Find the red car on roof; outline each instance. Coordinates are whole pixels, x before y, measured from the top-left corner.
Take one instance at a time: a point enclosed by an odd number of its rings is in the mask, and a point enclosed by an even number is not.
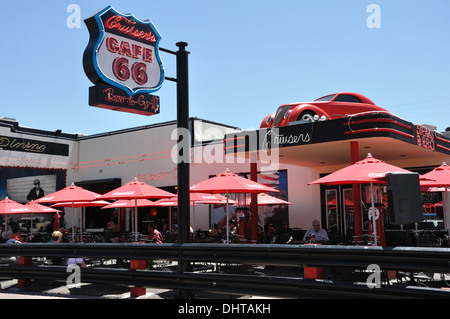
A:
[[[311,102],[300,102],[281,105],[278,109],[276,113],[272,113],[265,117],[259,128],[264,128],[286,126],[291,124],[296,124],[321,120],[335,119],[366,112],[389,112],[385,109],[378,106],[372,101],[361,94],[349,92],[343,92],[327,95],[319,98]]]

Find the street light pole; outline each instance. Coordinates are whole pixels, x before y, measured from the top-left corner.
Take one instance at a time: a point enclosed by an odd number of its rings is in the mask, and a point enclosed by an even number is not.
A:
[[[177,116],[178,142],[179,147],[177,170],[178,192],[178,243],[181,244],[189,242],[190,232],[190,205],[189,198],[190,176],[190,169],[189,165],[190,159],[190,138],[186,138],[181,132],[189,131],[189,98],[188,75],[188,53],[185,49],[188,44],[184,42],[175,43],[179,49],[176,53],[177,61]]]

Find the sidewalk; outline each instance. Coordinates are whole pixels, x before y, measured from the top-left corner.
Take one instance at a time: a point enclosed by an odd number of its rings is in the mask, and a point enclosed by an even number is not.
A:
[[[79,287],[69,288],[65,283],[57,282],[34,280],[31,285],[25,288],[17,288],[17,280],[13,279],[11,280],[1,280],[0,283],[1,288],[0,293],[0,299],[125,299],[129,298],[133,299],[138,299],[130,296],[130,288],[128,287],[105,284],[97,284],[81,283]],[[140,299],[170,299],[174,298],[174,293],[170,290],[147,288],[147,294],[137,298]]]
[[[81,283],[79,288],[68,288],[66,284],[61,282],[41,281],[37,280],[32,282],[31,286],[24,288],[17,288],[17,279],[5,280],[0,279],[0,299],[103,299],[107,300],[122,299],[178,299],[178,291],[168,289],[146,288],[146,295],[138,297],[131,297],[130,292],[130,287],[112,285],[108,284],[95,284]],[[208,293],[209,292],[195,291],[192,297],[194,299],[266,299],[267,297],[245,295],[244,296]]]

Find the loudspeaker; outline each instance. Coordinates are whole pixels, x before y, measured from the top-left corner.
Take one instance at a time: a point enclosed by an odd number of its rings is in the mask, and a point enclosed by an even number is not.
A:
[[[386,173],[388,201],[388,211],[390,224],[398,225],[419,222],[423,220],[423,207],[419,179],[419,174],[415,173]]]

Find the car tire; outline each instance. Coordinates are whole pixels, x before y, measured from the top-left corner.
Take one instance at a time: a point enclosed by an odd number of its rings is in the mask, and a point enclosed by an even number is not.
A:
[[[316,114],[314,112],[308,111],[304,111],[306,112],[301,113],[297,120],[300,121],[305,121],[309,123],[311,123],[315,122],[314,117]]]

